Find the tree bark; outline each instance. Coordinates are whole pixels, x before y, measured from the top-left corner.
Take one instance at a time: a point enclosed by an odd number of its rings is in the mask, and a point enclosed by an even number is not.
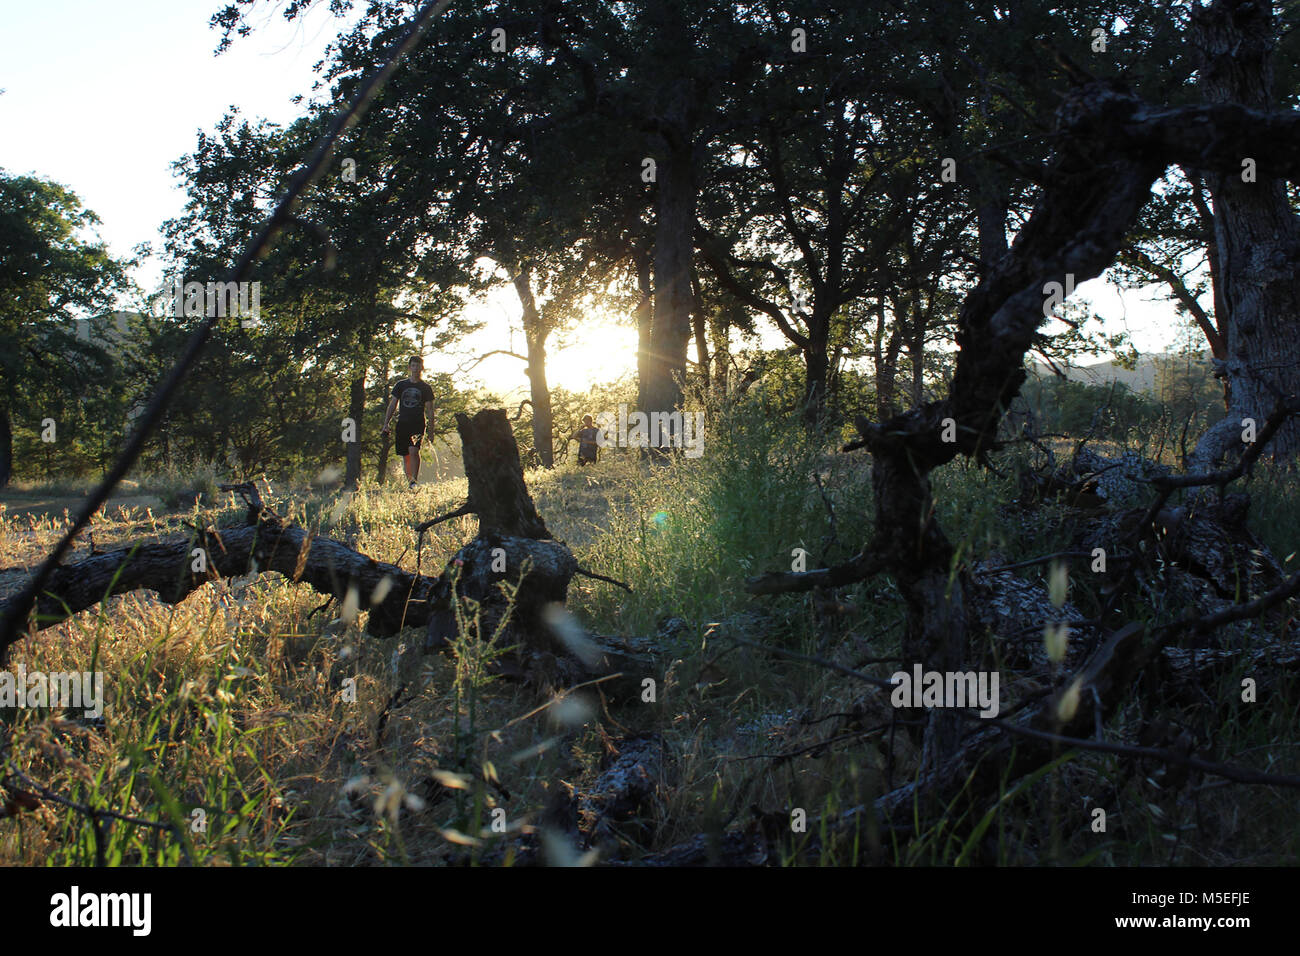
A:
[[[975,171],[978,239],[980,264],[979,269],[981,277],[989,273],[999,260],[1006,255],[1009,249],[1006,234],[1006,221],[1009,204],[1005,189],[998,186],[997,181],[984,162],[975,159],[972,163]]]
[[[343,485],[345,489],[353,491],[357,489],[361,473],[361,445],[362,421],[365,405],[365,373],[363,365],[358,376],[353,379],[350,386],[349,416],[354,424],[355,433],[354,440],[346,444],[346,464]]]
[[[543,467],[550,468],[554,466],[553,437],[553,417],[551,397],[546,376],[546,341],[550,330],[536,303],[531,287],[531,273],[526,265],[514,271],[513,282],[523,310],[522,320],[525,332],[528,363],[527,373],[530,385],[530,397],[532,404],[532,427],[534,448]]]
[[[388,476],[389,455],[392,445],[386,436],[381,436],[381,443],[379,448],[376,481],[378,485],[383,486]],[[386,362],[381,362],[378,367],[379,375],[379,381],[385,386],[385,403],[387,400],[387,387],[389,383],[389,372]],[[432,432],[432,422],[429,428]]]
[[[825,306],[815,306],[808,322],[808,344],[804,351],[806,371],[803,415],[805,424],[814,428],[821,420],[826,406],[829,365],[828,351],[829,315],[825,314]]]
[[[713,369],[711,377],[712,395],[719,401],[725,399],[729,393],[730,363],[730,331],[731,323],[730,307],[724,304],[714,311],[709,318],[709,334],[712,341],[712,351]]]
[[[697,193],[692,142],[686,130],[684,118],[689,108],[690,83],[684,79],[674,86],[666,111],[668,120],[677,130],[664,138],[666,147],[657,165],[656,212],[654,266],[654,301],[647,366],[648,376],[640,382],[639,406],[642,411],[670,413],[682,405],[682,380],[685,375],[687,348],[692,329],[691,319],[692,301],[690,282],[694,248],[694,228]],[[651,436],[651,441],[665,448],[671,436]]]
[[[263,508],[252,485],[237,487],[250,503],[245,525],[200,531],[194,540],[137,544],[56,569],[36,604],[35,629],[47,627],[112,595],[140,589],[154,590],[165,603],[176,603],[210,580],[273,570],[369,612],[368,632],[387,636],[407,627],[425,625],[428,649],[440,648],[458,635],[464,622],[486,640],[505,627],[499,646],[523,645],[522,663],[567,678],[584,678],[642,656],[625,642],[564,638],[548,616],[547,605],[565,603],[569,580],[578,569],[576,559],[565,545],[552,539],[525,486],[517,447],[505,410],[493,409],[456,417],[469,489],[468,503],[450,514],[475,513],[479,519],[478,534],[455,554],[438,578],[422,576],[373,559],[333,540],[317,537]],[[15,598],[0,603],[0,620],[15,611]],[[422,524],[420,532],[448,516]],[[15,642],[27,631],[15,628]],[[203,551],[197,568],[195,547]]]
[[[480,521],[478,536],[492,534],[550,540],[551,535],[536,510],[523,478],[518,449],[505,411],[501,409],[485,409],[472,417],[458,412],[456,418],[468,486],[468,510],[477,515]]]
[[[361,611],[370,608],[369,632],[379,635],[394,634],[403,627],[422,625],[428,618],[430,600],[438,589],[436,579],[422,577],[371,558],[333,540],[312,536],[307,530],[264,511],[251,525],[203,530],[195,539],[141,544],[101,554],[56,569],[36,606],[35,628],[40,629],[54,625],[74,613],[94,606],[107,597],[140,589],[153,589],[164,603],[176,604],[202,585],[214,580],[247,574],[250,570],[279,572],[294,581],[301,581],[343,602],[355,587]],[[381,601],[371,604],[383,579],[388,578],[388,592]],[[205,570],[195,571],[194,548],[203,549]],[[0,614],[7,616],[11,609],[8,601],[0,603]]]
[[[638,386],[643,389],[652,376],[650,357],[652,345],[651,341],[653,310],[653,296],[652,277],[653,257],[647,252],[638,249],[633,252],[637,276],[639,299],[634,311],[634,317],[638,335],[637,366]]]
[[[1253,419],[1259,427],[1283,396],[1300,394],[1300,293],[1295,274],[1300,265],[1300,220],[1290,208],[1285,183],[1264,159],[1244,155],[1257,163],[1255,182],[1244,182],[1242,168],[1216,172],[1211,179],[1215,240],[1227,314],[1217,317],[1227,336],[1224,369],[1231,392],[1227,417],[1202,437],[1188,464],[1192,470],[1209,470],[1228,453],[1242,451],[1243,419]],[[1276,33],[1270,5],[1240,0],[1217,0],[1194,14],[1194,34],[1203,52],[1201,81],[1206,100],[1214,104],[1233,103],[1260,109],[1273,108],[1271,53]],[[1269,451],[1277,459],[1294,460],[1300,453],[1300,422],[1291,421],[1275,437]]]
[[[898,321],[893,322],[886,339],[886,309],[883,297],[878,301],[876,331],[873,342],[873,363],[876,392],[876,408],[877,420],[884,421],[899,412],[896,401],[896,383],[899,352],[901,348],[901,335]]]
[[[700,288],[697,270],[692,266],[692,321],[693,335],[696,343],[697,363],[705,391],[709,390],[710,374],[709,351],[707,331],[708,325],[704,300]]]
[[[7,405],[0,405],[0,488],[7,487],[12,477],[13,455],[13,441],[11,424]]]
[[[920,406],[924,401],[925,324],[919,308],[915,308],[914,333],[908,342],[908,350],[911,367],[911,402],[913,406]]]
[[[535,663],[550,669],[548,656],[566,652],[545,612],[548,604],[565,604],[568,582],[577,569],[576,560],[564,544],[554,541],[536,509],[524,481],[517,446],[504,409],[482,410],[472,418],[460,412],[456,417],[468,487],[466,509],[479,517],[479,529],[474,539],[458,551],[443,576],[452,590],[452,598],[433,607],[427,628],[426,649],[437,649],[458,636],[464,619],[484,640],[503,631],[496,639],[501,646],[522,645]],[[458,610],[454,601],[469,601]],[[506,596],[503,586],[514,589]]]

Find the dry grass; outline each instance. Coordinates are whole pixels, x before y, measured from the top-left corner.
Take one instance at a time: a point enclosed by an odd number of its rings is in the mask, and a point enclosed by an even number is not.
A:
[[[646,820],[622,830],[626,857],[705,832],[806,811],[809,820],[869,801],[913,772],[917,755],[905,732],[890,733],[886,698],[820,668],[782,661],[731,641],[732,636],[824,656],[887,677],[893,666],[858,662],[897,654],[901,609],[887,578],[845,590],[840,608],[815,607],[806,595],[754,601],[741,594],[744,575],[788,564],[794,546],[834,560],[866,537],[871,494],[862,461],[763,433],[761,417],[714,439],[704,459],[653,467],[617,454],[591,468],[529,473],[529,486],[548,525],[590,569],[630,581],[634,595],[583,577],[574,581],[569,606],[593,632],[658,635],[654,703],[634,700],[575,714],[536,688],[489,677],[484,665],[501,648],[463,639],[450,654],[423,655],[418,630],[381,640],[319,608],[321,596],[274,576],[222,581],[170,608],[144,593],[114,598],[18,645],[8,667],[31,671],[102,670],[107,676],[104,720],[25,709],[0,713],[14,765],[71,800],[175,824],[183,838],[117,822],[100,848],[110,864],[285,864],[510,863],[518,829],[541,826],[559,798],[592,785],[612,738],[645,730],[663,735],[673,768]],[[904,847],[872,832],[824,843],[821,862],[1194,863],[1282,862],[1299,848],[1293,797],[1267,789],[1174,784],[1154,771],[1096,755],[1073,758],[1007,798],[978,847],[947,825]],[[350,500],[303,485],[270,487],[266,504],[380,559],[415,569],[413,524],[460,504],[465,480],[455,477],[418,486],[366,486]],[[1231,678],[1217,707],[1165,716],[1197,724],[1220,757],[1294,773],[1298,748],[1292,744],[1300,700],[1293,686],[1272,683],[1266,708],[1234,703]],[[986,474],[954,468],[936,482],[945,524],[967,554],[1016,553],[1052,542],[1052,516],[1032,528],[1011,528],[997,507],[1008,489]],[[96,857],[92,828],[78,815],[44,800],[39,808],[0,820],[0,864],[88,863]],[[63,518],[10,512],[0,517],[0,587],[13,587],[57,537]],[[93,544],[102,550],[141,538],[183,533],[184,513],[122,507],[96,519]],[[474,518],[443,522],[426,539],[421,568],[435,572],[476,529]],[[831,541],[822,498],[806,478],[817,466],[836,508],[838,541]],[[1087,808],[1099,802],[1112,814],[1109,834],[1091,833]],[[1137,692],[1114,729],[1123,734],[1142,723]],[[208,518],[234,519],[242,509],[225,500]]]

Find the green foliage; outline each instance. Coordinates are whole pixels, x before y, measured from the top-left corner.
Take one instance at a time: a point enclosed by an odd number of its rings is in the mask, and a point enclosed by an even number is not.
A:
[[[121,442],[128,407],[140,384],[116,374],[123,358],[122,342],[106,313],[129,288],[125,263],[112,258],[92,232],[100,220],[72,192],[53,182],[29,176],[13,176],[0,171],[0,357],[0,488],[9,481],[11,469],[22,478],[81,472]],[[55,423],[57,448],[39,447],[48,419]]]
[[[642,464],[635,449],[606,449],[603,462],[590,470],[590,480],[605,482],[604,473],[632,466],[634,477],[621,489],[618,506],[612,509],[589,558],[591,564],[632,585],[634,594],[606,593],[592,605],[595,626],[633,633],[652,631],[664,616],[679,616],[698,625],[734,612],[748,601],[743,595],[743,578],[769,570],[790,570],[793,548],[806,549],[808,568],[846,558],[842,549],[862,535],[871,500],[866,476],[846,458],[826,458],[823,442],[800,427],[794,418],[778,415],[770,399],[761,397],[726,408],[709,407],[703,454],[698,460],[676,455],[664,463]],[[840,510],[838,528],[839,548],[823,544],[830,527],[825,505],[810,483],[814,472],[820,470]]]
[[[1082,437],[1091,433],[1095,438],[1125,444],[1150,427],[1160,416],[1160,408],[1156,401],[1147,394],[1135,392],[1117,381],[1104,386],[1052,376],[1030,376],[1012,407],[1013,417],[1033,413],[1037,434],[1066,434]]]

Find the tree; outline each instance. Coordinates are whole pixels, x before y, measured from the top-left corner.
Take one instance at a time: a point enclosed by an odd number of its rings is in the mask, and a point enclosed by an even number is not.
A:
[[[116,296],[129,290],[125,263],[110,257],[104,245],[88,233],[100,222],[96,215],[83,207],[75,194],[56,183],[30,176],[11,176],[0,169],[0,339],[5,345],[0,351],[0,488],[8,484],[14,471],[13,444],[15,426],[36,433],[44,431],[43,420],[51,417],[67,443],[72,436],[72,420],[62,412],[75,412],[89,382],[104,382],[115,357],[100,341],[78,335],[77,320],[111,307]]]
[[[764,118],[732,133],[710,180],[714,183],[699,226],[703,257],[724,289],[755,310],[768,316],[800,352],[806,364],[805,417],[810,424],[820,420],[827,400],[833,319],[845,305],[887,284],[880,280],[888,250],[916,225],[917,209],[939,191],[921,186],[918,156],[924,149],[915,110],[886,103],[875,73],[883,54],[881,16],[819,10],[798,21],[819,54],[812,62],[774,67],[765,76]]]
[[[1243,451],[1244,422],[1251,419],[1259,427],[1283,398],[1300,395],[1300,289],[1294,279],[1300,259],[1300,221],[1290,205],[1282,172],[1257,156],[1243,152],[1236,170],[1217,168],[1207,172],[1213,201],[1215,246],[1218,252],[1226,317],[1218,317],[1224,333],[1222,369],[1229,387],[1228,416],[1203,436],[1189,462],[1194,469],[1208,469],[1232,450]],[[1192,39],[1202,55],[1201,88],[1208,104],[1237,104],[1263,111],[1276,103],[1272,59],[1277,33],[1271,5],[1247,0],[1216,0],[1194,11]],[[1292,420],[1274,437],[1270,450],[1275,457],[1294,460],[1300,453],[1300,423]]]
[[[353,441],[344,440],[345,485],[354,488],[360,477],[362,449],[367,445],[386,457],[376,429],[364,429],[365,409],[387,402],[388,370],[395,359],[421,347],[431,331],[438,346],[464,333],[470,327],[458,317],[460,274],[445,245],[425,245],[434,234],[430,222],[404,205],[398,187],[414,188],[390,140],[365,127],[352,131],[336,170],[303,195],[297,229],[285,236],[260,268],[265,321],[255,330],[234,321],[216,331],[226,348],[195,371],[191,395],[213,394],[220,365],[234,356],[244,374],[225,376],[220,386],[226,401],[194,410],[212,437],[201,454],[214,457],[232,443],[244,471],[277,457],[312,460],[351,431]],[[176,164],[188,182],[190,197],[185,216],[166,225],[174,274],[203,278],[219,275],[228,266],[227,257],[253,234],[265,217],[268,204],[292,173],[295,159],[320,132],[322,115],[308,115],[285,129],[266,123],[253,125],[231,113],[211,135],[201,132],[196,150]],[[317,409],[315,420],[304,421],[300,408]],[[367,381],[376,369],[380,373],[368,391]]]
[[[1219,280],[1220,268],[1210,196],[1200,175],[1180,169],[1167,176],[1135,226],[1113,272],[1119,282],[1129,285],[1160,283],[1168,287],[1170,298],[1179,309],[1192,317],[1215,359],[1222,361],[1226,358],[1226,338],[1223,324],[1228,312],[1222,301],[1223,287]],[[1200,301],[1209,292],[1213,306],[1207,310]]]

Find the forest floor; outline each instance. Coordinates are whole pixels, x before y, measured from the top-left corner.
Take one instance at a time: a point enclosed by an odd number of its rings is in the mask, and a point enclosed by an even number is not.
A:
[[[801,809],[810,827],[905,783],[917,768],[918,750],[907,733],[892,727],[888,697],[823,667],[776,658],[750,645],[780,647],[887,678],[896,666],[904,610],[887,576],[844,589],[833,599],[801,595],[754,599],[742,591],[745,576],[791,567],[793,549],[806,548],[809,568],[846,559],[869,537],[871,504],[868,462],[772,429],[762,415],[715,438],[704,458],[651,466],[617,453],[593,467],[526,474],[540,514],[586,568],[630,583],[633,594],[585,577],[573,580],[568,607],[591,633],[650,638],[655,652],[649,691],[613,699],[590,688],[581,696],[490,675],[489,662],[504,649],[467,638],[444,653],[424,654],[418,628],[384,639],[366,633],[364,613],[348,624],[314,592],[274,575],[222,580],[169,607],[148,591],[119,596],[22,641],[11,656],[9,670],[105,672],[104,718],[26,709],[0,711],[14,766],[72,801],[179,826],[185,838],[121,822],[108,827],[99,848],[85,819],[48,801],[0,819],[0,863],[156,863],[245,864],[510,863],[530,860],[540,846],[550,862],[639,858],[701,835],[757,826],[780,829]],[[797,861],[801,843],[817,834],[819,864],[1256,864],[1293,862],[1300,853],[1296,792],[1176,775],[1107,754],[1067,754],[1033,785],[1007,789],[975,833],[945,820],[903,844],[865,825],[847,834],[791,833],[775,862]],[[407,488],[396,480],[349,497],[279,482],[265,497],[266,506],[380,560],[416,569],[414,525],[463,501],[463,478]],[[958,465],[935,475],[939,519],[971,560],[1011,561],[1054,550],[1067,517],[1060,508],[1013,509],[1014,480]],[[1300,771],[1300,691],[1293,680],[1271,688],[1266,707],[1241,705],[1230,673],[1213,705],[1168,711],[1161,718],[1190,730],[1220,758],[1283,774]],[[227,495],[187,511],[116,502],[95,520],[92,545],[99,551],[186,533],[186,520],[237,521],[244,509]],[[10,509],[0,516],[0,588],[15,586],[66,526],[61,512]],[[1295,485],[1263,478],[1252,484],[1254,525],[1281,560],[1300,545]],[[616,756],[635,741],[653,741],[655,756],[632,770],[655,777],[630,808],[610,805]],[[425,539],[420,569],[434,574],[478,528],[468,516],[438,524]],[[1137,689],[1113,731],[1131,736],[1148,723]],[[1109,830],[1095,832],[1090,807],[1108,808]],[[1037,588],[1049,571],[1039,566],[1020,573]],[[586,858],[575,831],[601,848]],[[70,561],[90,554],[84,539]]]

